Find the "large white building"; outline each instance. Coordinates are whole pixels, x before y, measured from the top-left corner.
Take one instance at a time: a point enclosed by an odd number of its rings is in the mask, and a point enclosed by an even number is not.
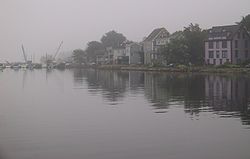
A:
[[[250,59],[250,53],[249,55],[250,47],[250,38],[249,34],[246,30],[242,25],[230,25],[228,26],[220,26],[212,27],[214,28],[208,30],[208,37],[206,41],[205,42],[205,62],[206,64],[219,65],[223,64],[227,62],[229,63],[238,64],[245,61],[246,60]]]

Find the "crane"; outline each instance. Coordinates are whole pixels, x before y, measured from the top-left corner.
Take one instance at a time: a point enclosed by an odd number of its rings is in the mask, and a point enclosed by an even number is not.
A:
[[[62,40],[59,46],[56,51],[56,52],[53,57],[54,62],[56,58],[56,57],[58,54],[63,43],[63,42]]]
[[[24,47],[22,44],[22,50],[25,62],[25,63],[29,62],[27,60],[27,58]]]
[[[56,67],[56,58],[58,54],[63,43],[63,41],[61,41],[61,42],[54,55],[53,55],[51,60],[49,60],[47,59],[47,55],[46,53],[46,58],[47,60],[46,61],[47,69],[51,69],[55,67]]]
[[[27,57],[23,44],[22,46],[22,50],[25,62],[25,64],[20,67],[22,67],[26,68],[33,69],[32,60],[28,60]]]

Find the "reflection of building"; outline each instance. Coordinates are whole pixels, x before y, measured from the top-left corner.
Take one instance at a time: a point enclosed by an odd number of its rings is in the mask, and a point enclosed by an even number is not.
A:
[[[207,100],[208,107],[212,108],[214,111],[218,111],[220,113],[229,113],[229,112],[238,114],[242,119],[247,118],[249,123],[250,119],[249,112],[250,90],[250,80],[247,78],[240,76],[242,77],[232,77],[222,76],[210,75],[205,77],[205,93]]]
[[[222,116],[227,115],[231,115],[235,117],[240,117],[244,125],[245,124],[250,125],[250,82],[249,77],[239,76],[204,75],[198,74],[193,75],[181,73],[159,73],[145,72],[111,71],[103,70],[87,69],[85,70],[74,70],[74,78],[75,86],[79,86],[87,84],[88,89],[91,93],[103,95],[103,98],[114,104],[123,100],[130,93],[144,95],[148,102],[157,112],[162,113],[166,112],[170,107],[181,107],[185,113],[198,115],[201,112],[211,111]],[[129,91],[129,93],[125,92]]]
[[[222,78],[219,76],[214,76],[210,75],[212,76],[207,76],[205,79],[205,91],[206,97],[214,98],[219,99],[231,100],[232,96],[231,92],[232,90],[232,80],[229,78]]]
[[[242,78],[230,78],[222,76],[218,76],[210,75],[211,76],[206,76],[205,81],[205,91],[206,97],[210,98],[208,99],[218,100],[237,101],[241,101],[241,103],[244,101],[246,101],[248,96],[250,92],[249,91],[250,82],[246,79]]]
[[[129,72],[129,86],[131,90],[137,90],[139,88],[143,88],[144,86],[144,72]]]

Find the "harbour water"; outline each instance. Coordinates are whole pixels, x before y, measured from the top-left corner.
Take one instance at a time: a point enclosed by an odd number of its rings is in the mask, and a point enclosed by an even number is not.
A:
[[[209,159],[213,158],[240,159],[250,159],[250,75],[238,75],[171,73],[105,71],[90,69],[59,71],[61,70],[15,70],[5,69],[0,74],[0,159],[134,159]]]

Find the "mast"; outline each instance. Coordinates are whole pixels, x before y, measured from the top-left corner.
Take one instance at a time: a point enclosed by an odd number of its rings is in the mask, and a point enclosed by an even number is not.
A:
[[[55,60],[55,59],[58,54],[63,43],[63,42],[62,40],[58,48],[57,49],[55,54],[54,55],[53,60]]]
[[[25,62],[27,63],[27,58],[24,47],[22,44],[22,50]]]

